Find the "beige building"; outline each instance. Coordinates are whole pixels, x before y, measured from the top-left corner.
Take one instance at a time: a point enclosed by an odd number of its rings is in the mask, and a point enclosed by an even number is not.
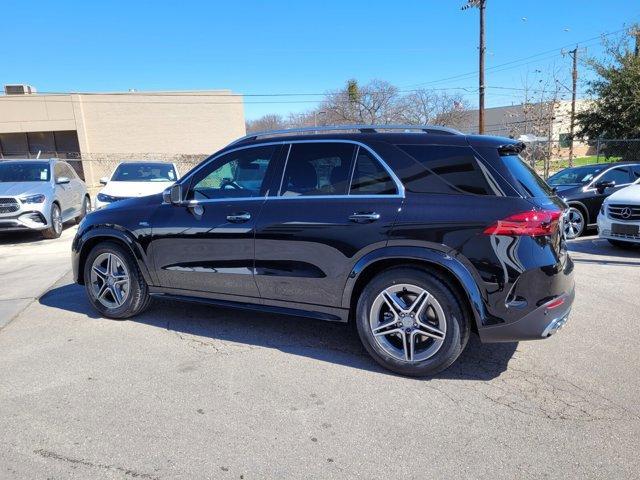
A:
[[[180,92],[150,92],[57,94],[17,93],[0,95],[0,158],[35,158],[39,151],[41,157],[77,158],[73,165],[85,178],[88,184],[95,185],[99,177],[110,173],[110,169],[123,159],[154,159],[191,162],[199,160],[246,133],[242,97],[226,90]]]
[[[571,101],[560,100],[554,103],[541,103],[525,105],[520,104],[508,106],[489,108],[485,108],[485,133],[490,135],[503,136],[523,139],[534,139],[542,143],[551,140],[554,156],[567,158],[569,154]],[[459,129],[473,133],[477,133],[478,127],[478,110],[471,110],[467,118],[467,123]],[[595,153],[587,143],[576,140],[574,144],[574,156],[581,156]],[[580,112],[588,106],[588,102],[584,100],[577,100],[576,105],[576,112]]]

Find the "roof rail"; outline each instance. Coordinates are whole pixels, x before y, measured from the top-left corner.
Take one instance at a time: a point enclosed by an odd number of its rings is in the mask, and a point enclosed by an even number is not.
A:
[[[261,137],[284,135],[288,135],[300,133],[312,134],[341,131],[345,132],[357,130],[361,133],[376,133],[383,130],[419,131],[425,133],[433,134],[456,135],[461,135],[462,133],[454,129],[440,126],[420,125],[397,125],[393,124],[387,125],[369,125],[358,124],[354,125],[318,126],[273,130],[256,132],[252,133],[233,141],[230,145],[232,145],[249,140],[255,140]]]

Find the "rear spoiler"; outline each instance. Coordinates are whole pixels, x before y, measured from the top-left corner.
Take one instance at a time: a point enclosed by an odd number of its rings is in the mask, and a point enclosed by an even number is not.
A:
[[[500,156],[512,155],[516,155],[521,153],[526,147],[525,142],[518,142],[516,143],[506,144],[498,147],[498,152]]]

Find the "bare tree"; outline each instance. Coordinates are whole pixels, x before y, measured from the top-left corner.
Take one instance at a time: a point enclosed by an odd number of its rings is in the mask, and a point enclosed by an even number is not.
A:
[[[250,120],[246,121],[246,129],[247,133],[269,130],[273,130],[287,128],[287,122],[285,122],[281,115],[275,114],[268,114],[254,120]]]
[[[349,80],[344,88],[328,93],[326,97],[321,104],[319,110],[325,112],[324,118],[327,123],[342,123],[351,124],[355,123],[370,124],[385,124],[397,122],[399,118],[399,95],[398,88],[385,81],[375,80],[361,87],[355,80]]]
[[[459,94],[451,95],[445,92],[438,92],[421,89],[412,92],[402,97],[399,103],[398,113],[403,123],[415,125],[437,125],[448,126],[454,128],[462,128],[467,125],[469,121],[468,115],[469,106],[468,102]]]

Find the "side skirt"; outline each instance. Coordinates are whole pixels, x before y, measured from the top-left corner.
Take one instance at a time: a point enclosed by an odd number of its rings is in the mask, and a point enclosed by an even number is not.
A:
[[[324,321],[343,322],[348,322],[348,311],[340,309],[331,309],[337,313],[329,313],[270,305],[218,299],[214,298],[210,298],[196,297],[156,291],[151,291],[150,295],[155,298],[160,298],[193,303],[197,303],[211,305],[228,308],[247,310],[282,315],[311,318]]]

